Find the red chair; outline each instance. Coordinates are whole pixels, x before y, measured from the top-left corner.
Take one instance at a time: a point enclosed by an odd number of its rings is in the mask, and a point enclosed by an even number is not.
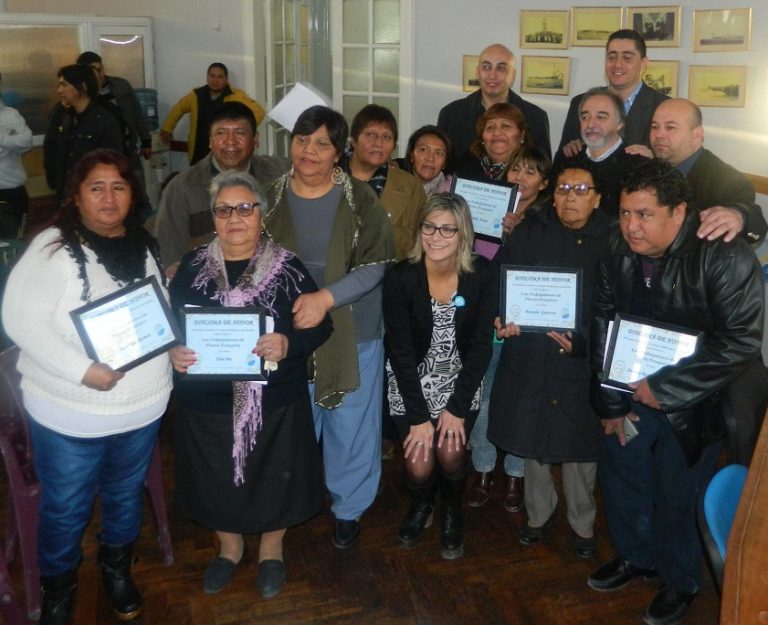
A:
[[[36,547],[38,523],[38,508],[40,488],[34,472],[31,443],[27,426],[28,417],[22,403],[19,385],[20,377],[16,369],[19,351],[18,347],[12,347],[0,352],[0,451],[4,459],[9,485],[4,562],[11,562],[15,556],[16,548],[20,546],[27,602],[27,614],[29,619],[38,621],[40,613],[40,586]],[[154,450],[145,483],[148,493],[165,566],[173,565],[174,559],[167,517],[159,444]]]

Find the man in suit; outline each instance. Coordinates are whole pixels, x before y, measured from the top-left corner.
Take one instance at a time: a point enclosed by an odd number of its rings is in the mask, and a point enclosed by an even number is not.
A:
[[[636,144],[649,145],[649,131],[653,110],[668,97],[646,85],[641,77],[648,64],[645,40],[635,30],[621,29],[611,34],[606,45],[605,66],[605,74],[610,91],[617,95],[623,102],[626,118],[626,124],[624,130],[624,141],[627,147]],[[583,146],[580,136],[579,105],[584,94],[580,94],[572,98],[565,122],[559,147],[567,157],[575,156]]]
[[[549,133],[549,122],[547,114],[544,110],[522,98],[511,89],[516,75],[514,54],[506,47],[499,43],[488,46],[481,52],[476,72],[480,88],[468,96],[454,101],[442,108],[439,114],[437,126],[448,134],[457,160],[467,153],[471,144],[476,137],[476,124],[487,108],[496,103],[508,103],[517,107],[523,114],[528,124],[535,145],[551,159],[551,147]]]

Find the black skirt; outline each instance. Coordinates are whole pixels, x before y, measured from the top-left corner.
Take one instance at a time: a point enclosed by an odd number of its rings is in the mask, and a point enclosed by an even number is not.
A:
[[[256,444],[246,458],[244,484],[234,484],[233,433],[233,414],[206,414],[179,405],[176,427],[176,507],[182,515],[203,526],[214,530],[237,533],[255,533],[272,531],[296,525],[312,517],[322,508],[324,499],[321,457],[315,434],[310,401],[308,395],[293,403],[272,411],[265,411],[262,429],[258,432]]]

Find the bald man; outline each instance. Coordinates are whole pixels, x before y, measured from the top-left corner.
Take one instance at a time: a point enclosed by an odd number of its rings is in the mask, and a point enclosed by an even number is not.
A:
[[[726,242],[741,234],[751,243],[757,243],[764,238],[768,228],[760,206],[755,203],[755,194],[753,186],[745,176],[703,147],[704,131],[701,111],[697,105],[687,99],[670,99],[659,104],[653,115],[650,132],[651,151],[645,151],[645,156],[654,156],[669,163],[684,174],[691,188],[692,204],[700,212],[701,222],[698,232],[698,237],[712,240],[723,235]]]
[[[476,135],[475,125],[487,108],[496,103],[508,103],[520,109],[526,120],[536,146],[551,159],[551,150],[548,115],[544,110],[520,97],[511,88],[516,75],[514,54],[505,46],[497,43],[488,46],[481,52],[476,70],[476,75],[480,88],[466,97],[452,102],[442,108],[439,114],[437,125],[447,133],[452,143],[455,157],[460,160],[467,152]]]

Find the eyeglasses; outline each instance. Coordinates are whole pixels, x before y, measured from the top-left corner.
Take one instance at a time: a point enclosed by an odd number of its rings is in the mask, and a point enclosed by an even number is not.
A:
[[[596,187],[587,185],[586,183],[581,183],[574,185],[565,183],[556,185],[555,190],[556,194],[565,196],[572,190],[576,195],[581,196],[587,195],[590,190],[594,190]]]
[[[423,234],[429,236],[433,235],[437,230],[443,238],[448,239],[453,238],[459,230],[457,227],[448,225],[440,226],[436,226],[428,222],[423,222],[420,227]]]
[[[393,135],[384,133],[380,134],[374,131],[366,131],[362,133],[370,142],[375,143],[380,140],[384,144],[394,143],[395,139]]]
[[[248,217],[252,215],[255,209],[259,207],[260,203],[256,202],[256,203],[243,202],[233,206],[222,204],[217,205],[212,208],[212,212],[215,218],[228,219],[232,214],[234,210],[239,217]]]

